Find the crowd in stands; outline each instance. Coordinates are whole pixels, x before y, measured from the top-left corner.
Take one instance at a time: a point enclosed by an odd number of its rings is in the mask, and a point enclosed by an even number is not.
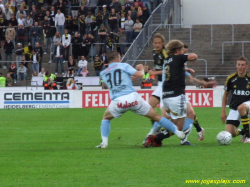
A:
[[[84,76],[88,76],[88,60],[93,59],[94,63],[92,64],[95,70],[95,76],[99,76],[100,71],[107,67],[107,59],[106,54],[112,50],[117,50],[123,56],[127,47],[132,43],[142,29],[150,15],[152,10],[162,1],[158,0],[63,0],[0,0],[0,42],[3,47],[4,53],[4,59],[0,52],[0,60],[4,61],[0,64],[0,68],[7,69],[8,73],[6,77],[6,86],[10,86],[18,81],[28,79],[28,74],[35,76],[45,76],[45,70],[43,67],[44,59],[44,55],[47,55],[49,65],[55,63],[55,75],[60,74],[65,77]]]

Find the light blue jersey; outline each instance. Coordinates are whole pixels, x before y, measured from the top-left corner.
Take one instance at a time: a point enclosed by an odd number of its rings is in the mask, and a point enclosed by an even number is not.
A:
[[[118,97],[129,94],[136,91],[133,87],[132,81],[130,76],[134,75],[134,74],[137,70],[133,68],[133,67],[126,63],[111,63],[107,68],[100,73],[100,75],[103,81],[108,87],[110,91],[110,96],[111,100],[113,100]]]
[[[189,72],[185,71],[185,76],[188,77],[191,75]]]

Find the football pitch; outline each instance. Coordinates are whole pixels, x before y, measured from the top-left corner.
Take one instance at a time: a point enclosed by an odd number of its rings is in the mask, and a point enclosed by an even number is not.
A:
[[[228,146],[219,146],[216,140],[216,136],[220,131],[224,130],[224,126],[221,122],[220,117],[221,108],[194,108],[201,126],[205,129],[205,139],[199,143],[197,139],[197,134],[194,128],[188,139],[196,146],[179,146],[180,140],[175,136],[164,140],[162,147],[141,148],[141,143],[151,126],[150,120],[129,112],[118,119],[114,119],[111,123],[111,130],[109,140],[109,147],[105,149],[98,149],[94,147],[101,142],[100,131],[100,123],[105,109],[50,109],[28,110],[1,110],[0,141],[0,187],[69,187],[124,187],[128,186],[143,187],[157,187],[205,186],[249,186],[249,144],[241,143],[239,137],[234,138],[232,143]]]

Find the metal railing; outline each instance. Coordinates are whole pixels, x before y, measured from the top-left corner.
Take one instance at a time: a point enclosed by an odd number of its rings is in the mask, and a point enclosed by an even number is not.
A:
[[[245,43],[250,43],[250,41],[226,41],[222,43],[222,64],[224,64],[224,50],[225,44],[230,44],[241,43],[242,45],[242,56],[244,56],[245,55],[244,50],[245,47],[244,46]]]
[[[137,59],[141,54],[142,53],[144,48],[150,40],[152,36],[152,33],[158,29],[165,21],[169,16],[170,14],[170,10],[173,8],[174,4],[174,0],[168,0],[163,3],[162,3],[155,8],[151,15],[148,19],[143,28],[127,51],[122,60],[122,62],[126,62],[132,60],[137,60]],[[148,29],[152,24],[156,24],[157,26],[154,28],[150,28],[150,30]]]
[[[151,24],[151,25],[149,25],[149,28],[147,29],[152,30],[151,27],[157,27],[158,26],[158,29],[159,27],[165,27],[165,28],[168,28],[168,39],[170,41],[171,40],[171,27],[173,27],[173,26],[179,26],[183,28],[184,27],[184,28],[189,28],[189,45],[192,46],[192,44],[193,42],[192,42],[192,28],[193,26],[210,26],[210,45],[212,46],[213,44],[214,29],[213,28],[214,26],[216,26],[216,25],[223,25],[223,24],[163,24],[159,26],[159,25],[156,24]],[[231,32],[232,34],[231,34],[231,39],[232,39],[232,41],[234,41],[234,25],[233,24],[229,24],[229,25],[231,25]],[[225,25],[228,25],[228,24],[225,24]],[[149,42],[148,40],[147,42]]]

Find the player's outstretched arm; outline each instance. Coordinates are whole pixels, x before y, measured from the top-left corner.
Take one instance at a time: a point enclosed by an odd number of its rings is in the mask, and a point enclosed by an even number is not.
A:
[[[226,106],[229,92],[228,91],[224,91],[223,97],[222,100],[222,107],[221,114],[221,118],[223,125],[225,122],[227,117],[226,110]]]
[[[136,71],[137,70],[134,74],[133,77],[139,78],[142,79],[144,74],[144,68],[142,64],[138,64],[136,67]]]
[[[191,52],[188,56],[188,61],[194,61],[198,59],[198,56],[196,54],[192,53]]]

